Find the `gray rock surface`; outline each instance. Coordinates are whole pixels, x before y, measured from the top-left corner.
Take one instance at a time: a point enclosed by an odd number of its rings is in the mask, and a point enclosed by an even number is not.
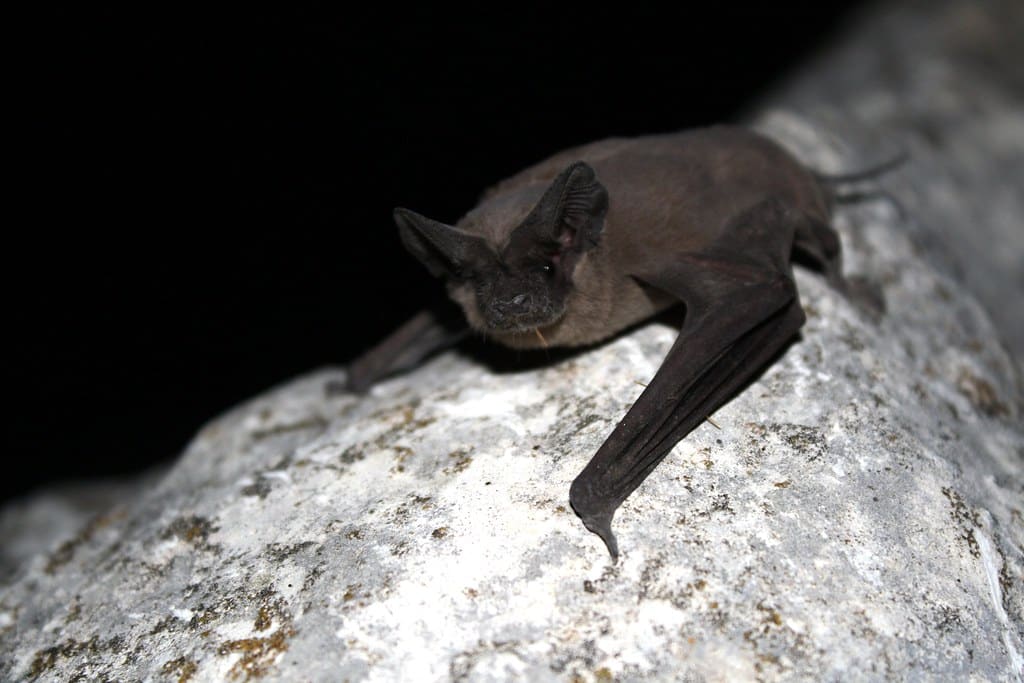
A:
[[[123,501],[133,498],[140,490],[158,481],[164,470],[160,468],[137,477],[57,485],[6,504],[0,511],[0,584],[10,580],[25,561],[36,555],[47,552],[56,545],[73,536],[91,519]]]
[[[908,207],[907,220],[887,201],[846,206],[835,219],[847,253],[847,270],[882,288],[888,313],[873,319],[828,288],[817,275],[800,270],[797,282],[809,317],[801,339],[747,390],[682,442],[621,508],[614,524],[624,556],[616,566],[568,508],[567,487],[657,368],[675,335],[672,327],[654,323],[587,353],[522,372],[497,372],[478,358],[452,352],[361,397],[324,397],[323,385],[343,371],[319,371],[254,399],[207,424],[166,476],[117,493],[119,501],[55,544],[17,537],[19,510],[6,510],[3,518],[9,577],[0,590],[0,680],[307,680],[320,681],[469,680],[604,681],[617,680],[1020,680],[1024,661],[1024,389],[1018,368],[982,307],[951,277],[926,264],[919,239],[934,216],[901,194],[922,171],[914,164],[892,176],[893,190]],[[826,118],[777,109],[757,122],[817,169],[849,168],[853,149]],[[45,514],[48,508],[26,501],[20,509]],[[964,193],[976,188],[965,170]]]
[[[809,319],[801,340],[744,393],[683,442],[623,506],[615,522],[624,557],[613,566],[599,540],[584,530],[567,505],[567,486],[651,376],[674,338],[673,328],[655,323],[588,353],[530,371],[499,374],[477,360],[451,352],[407,377],[384,383],[366,397],[324,398],[323,385],[341,371],[320,371],[257,398],[208,424],[164,479],[101,515],[49,553],[30,558],[0,594],[0,680],[252,680],[530,680],[967,678],[1011,680],[1020,673],[1024,648],[1021,385],[1010,356],[991,340],[994,328],[977,303],[918,259],[890,204],[851,206],[837,217],[852,271],[883,287],[889,313],[874,322],[810,273],[797,273]],[[760,124],[816,164],[828,163],[839,151],[802,119],[778,112]]]
[[[880,4],[872,8],[842,41],[767,99],[815,120],[834,139],[843,141],[844,158],[829,170],[844,170],[869,165],[905,149],[912,159],[904,171],[886,179],[886,185],[899,199],[911,219],[904,227],[921,256],[973,292],[991,314],[1001,337],[1020,362],[1024,362],[1024,151],[1024,4],[1020,0],[914,0]]]

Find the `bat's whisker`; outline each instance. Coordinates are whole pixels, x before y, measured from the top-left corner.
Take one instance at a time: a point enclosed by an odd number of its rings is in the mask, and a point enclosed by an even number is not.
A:
[[[548,348],[548,343],[542,334],[539,328],[535,328],[534,331],[541,343],[544,348]]]

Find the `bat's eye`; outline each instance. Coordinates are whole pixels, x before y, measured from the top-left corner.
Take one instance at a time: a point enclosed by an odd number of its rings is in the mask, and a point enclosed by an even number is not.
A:
[[[550,264],[544,264],[540,267],[540,271],[545,275],[549,277],[554,274],[554,267]]]

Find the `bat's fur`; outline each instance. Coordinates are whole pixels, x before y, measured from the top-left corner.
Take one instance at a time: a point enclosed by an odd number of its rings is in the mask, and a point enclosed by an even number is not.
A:
[[[448,295],[461,306],[471,327],[500,343],[515,348],[534,348],[542,344],[531,328],[538,327],[549,345],[574,346],[597,342],[676,303],[674,299],[635,282],[630,265],[649,261],[651,251],[659,256],[697,251],[707,246],[729,218],[769,196],[777,197],[812,222],[828,223],[827,195],[811,173],[775,144],[742,128],[720,127],[629,140],[611,139],[567,150],[504,181],[485,193],[481,203],[456,223],[455,227],[480,237],[497,254],[507,247],[510,235],[521,224],[554,180],[574,161],[583,160],[591,166],[612,197],[598,245],[581,255],[571,276],[573,285],[564,304],[549,320],[514,331],[498,329],[481,314],[481,306],[491,303],[495,297],[466,282],[450,282]]]
[[[560,153],[496,185],[453,227],[402,209],[395,212],[404,245],[447,285],[451,299],[460,305],[470,327],[509,347],[574,346],[597,342],[680,301],[687,309],[680,337],[652,382],[572,486],[569,500],[588,528],[602,536],[614,557],[618,548],[609,526],[615,510],[677,442],[755,375],[793,336],[804,320],[792,279],[791,258],[797,254],[822,269],[832,284],[843,288],[838,237],[828,224],[832,195],[827,185],[772,141],[744,128],[719,126],[667,135],[600,141]],[[448,338],[426,313],[350,366],[349,386],[359,391],[386,373],[420,359]]]

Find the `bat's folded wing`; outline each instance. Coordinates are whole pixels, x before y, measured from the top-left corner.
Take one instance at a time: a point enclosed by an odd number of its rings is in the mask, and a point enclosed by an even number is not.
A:
[[[683,255],[634,275],[640,281],[675,296],[685,303],[687,311],[680,334],[651,382],[571,486],[570,502],[588,529],[601,536],[614,558],[619,551],[610,527],[615,510],[637,488],[679,440],[704,421],[714,411],[752,380],[805,322],[787,260],[793,233],[785,227],[786,213],[773,204],[749,210],[730,224],[719,240],[702,253]],[[760,238],[765,244],[750,244]]]

